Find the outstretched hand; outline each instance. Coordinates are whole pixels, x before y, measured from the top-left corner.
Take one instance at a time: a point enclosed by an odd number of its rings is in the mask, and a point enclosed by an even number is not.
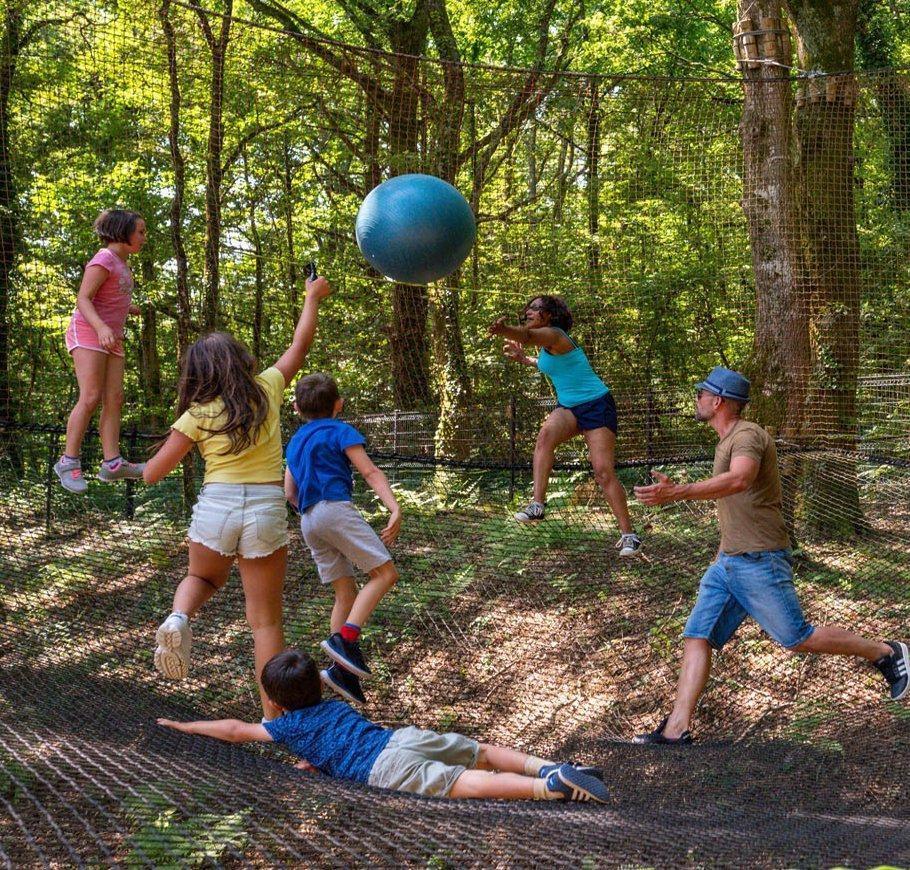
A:
[[[516,362],[522,363],[526,361],[527,357],[522,346],[519,342],[509,339],[507,339],[504,345],[503,350],[504,355]]]
[[[305,772],[316,772],[316,773],[320,772],[319,769],[306,760],[302,759],[294,765],[296,768]]]
[[[646,486],[634,486],[635,497],[643,504],[653,506],[664,504],[676,500],[676,485],[667,475],[657,471],[652,471],[651,476],[657,482]]]
[[[493,324],[491,324],[488,331],[491,336],[499,335],[504,333],[507,326],[506,321],[507,317],[503,316],[497,319]]]
[[[180,731],[185,731],[189,730],[184,727],[184,723],[164,718],[157,718],[156,720],[157,724],[163,726]]]

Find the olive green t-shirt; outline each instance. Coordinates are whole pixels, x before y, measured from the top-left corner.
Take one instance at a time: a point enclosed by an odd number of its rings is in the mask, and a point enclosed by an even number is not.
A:
[[[713,470],[714,476],[729,471],[732,458],[744,456],[759,462],[758,474],[749,489],[717,500],[717,508],[721,537],[720,549],[726,554],[733,555],[749,552],[783,549],[790,547],[789,537],[781,510],[782,496],[775,444],[772,438],[761,426],[741,419],[716,446]]]

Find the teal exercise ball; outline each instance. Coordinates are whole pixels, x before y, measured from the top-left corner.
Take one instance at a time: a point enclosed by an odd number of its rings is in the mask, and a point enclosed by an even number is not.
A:
[[[456,188],[437,177],[424,174],[407,174],[391,178],[374,188],[365,198],[358,212],[355,229],[357,243],[363,255],[373,268],[391,280],[402,283],[420,285],[441,279],[453,273],[465,260],[475,240],[476,222],[468,202]]]

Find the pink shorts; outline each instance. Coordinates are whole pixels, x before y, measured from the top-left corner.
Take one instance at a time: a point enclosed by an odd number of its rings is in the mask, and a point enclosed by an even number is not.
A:
[[[65,333],[65,340],[67,351],[71,353],[76,348],[87,349],[120,357],[124,357],[123,339],[119,338],[112,349],[108,350],[100,345],[96,331],[92,326],[80,318],[73,315]]]

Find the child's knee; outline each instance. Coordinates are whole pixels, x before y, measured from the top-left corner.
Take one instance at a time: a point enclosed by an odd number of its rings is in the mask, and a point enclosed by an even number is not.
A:
[[[356,584],[352,577],[346,577],[332,582],[332,585],[336,601],[340,603],[352,603],[356,597],[358,592]]]
[[[95,410],[101,402],[103,393],[102,390],[93,388],[85,388],[80,391],[78,400],[78,404],[89,410]]]
[[[390,560],[370,572],[370,576],[371,580],[376,580],[385,584],[390,588],[395,585],[399,578],[399,574],[393,562]]]
[[[124,394],[123,390],[105,391],[103,398],[103,406],[109,409],[122,407],[124,400]]]

